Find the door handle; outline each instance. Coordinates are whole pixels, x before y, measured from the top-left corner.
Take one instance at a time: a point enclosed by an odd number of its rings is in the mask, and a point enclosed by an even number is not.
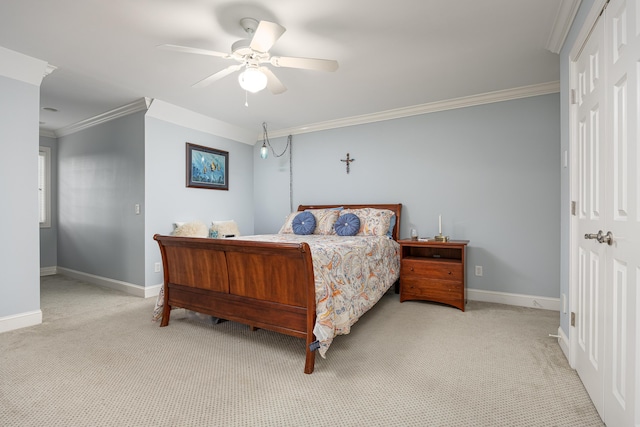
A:
[[[585,240],[586,239],[594,239],[598,241],[600,243],[605,243],[605,242],[609,245],[613,245],[613,235],[610,230],[605,234],[603,234],[602,230],[599,230],[597,234],[592,233],[588,233],[584,235]]]
[[[587,239],[597,239],[599,242],[602,236],[602,232],[601,230],[596,234],[592,233],[588,233],[584,235],[584,238]]]
[[[602,236],[602,240],[599,240],[600,243],[606,242],[610,247],[613,243],[613,235],[611,231],[609,231],[605,234],[607,235]]]

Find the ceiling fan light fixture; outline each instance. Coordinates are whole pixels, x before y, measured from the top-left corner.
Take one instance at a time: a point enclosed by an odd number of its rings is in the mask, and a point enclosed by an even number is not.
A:
[[[240,74],[238,78],[239,83],[242,88],[243,89],[249,92],[254,93],[258,92],[264,89],[267,85],[267,76],[263,73],[256,67],[247,67],[245,71]]]

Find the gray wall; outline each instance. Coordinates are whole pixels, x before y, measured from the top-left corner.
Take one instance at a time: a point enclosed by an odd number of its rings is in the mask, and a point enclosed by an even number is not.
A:
[[[145,116],[142,112],[113,120],[58,139],[59,192],[58,266],[101,277],[143,286],[162,284],[162,272],[155,272],[154,264],[161,261],[157,244],[152,238],[155,233],[170,234],[173,222],[199,220],[208,223],[214,220],[235,219],[243,234],[253,234],[253,171],[252,146]],[[187,142],[229,151],[229,191],[207,190],[185,187],[185,146]],[[140,215],[135,214],[135,204],[140,204]]]
[[[570,87],[569,83],[570,67],[569,55],[580,31],[585,22],[586,18],[594,4],[596,0],[582,0],[580,7],[560,53],[561,108],[560,112],[561,122],[561,152],[567,151],[569,159],[571,158],[570,137],[570,127],[569,98]],[[561,207],[560,211],[561,227],[560,243],[561,251],[561,262],[560,293],[566,295],[568,303],[566,307],[571,307],[569,278],[570,270],[570,184],[571,166],[569,161],[569,168],[562,168],[561,179]],[[561,321],[560,325],[564,333],[569,337],[570,321],[570,309],[565,313],[561,313]]]
[[[3,226],[2,241],[0,248],[0,269],[2,276],[0,283],[0,318],[26,313],[40,311],[38,227],[39,223],[37,169],[38,171],[39,86],[6,77],[0,74],[0,144],[2,144],[4,155],[0,156],[0,193],[2,204],[0,211],[0,222]]]
[[[51,190],[51,227],[40,228],[40,268],[48,267],[55,268],[57,265],[57,241],[58,221],[57,202],[58,198],[57,175],[57,139],[48,137],[40,136],[40,146],[49,147],[51,150],[50,166]]]
[[[403,203],[401,237],[408,237],[410,228],[416,227],[422,237],[437,234],[438,215],[442,214],[443,232],[452,239],[469,239],[467,278],[469,288],[490,291],[559,298],[560,254],[558,239],[560,228],[560,127],[559,94],[552,94],[356,126],[293,136],[293,204],[328,203]],[[261,144],[256,144],[254,151],[256,166],[254,170],[255,233],[276,233],[289,210],[289,170],[288,155],[278,158],[259,159],[258,152]],[[355,160],[347,176],[343,161],[348,151]],[[285,137],[271,140],[277,151],[282,151],[286,143]],[[475,277],[473,265],[483,265],[483,277]]]
[[[145,212],[146,223],[144,240],[145,248],[145,268],[146,286],[162,284],[163,277],[161,272],[154,272],[154,264],[161,261],[158,245],[153,239],[154,234],[171,234],[172,224],[178,221],[189,221],[200,220],[208,225],[215,220],[236,220],[241,234],[248,235],[253,234],[254,229],[253,216],[253,146],[174,124],[152,117],[145,117]],[[187,142],[227,151],[229,155],[229,191],[186,187],[185,159]]]
[[[139,112],[103,123],[58,139],[59,214],[58,251],[58,266],[85,273],[144,286],[144,272],[142,267],[144,260],[144,215],[135,215],[134,204],[144,204],[144,112]]]

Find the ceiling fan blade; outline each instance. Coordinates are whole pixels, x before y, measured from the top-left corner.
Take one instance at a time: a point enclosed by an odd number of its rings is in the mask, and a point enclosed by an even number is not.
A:
[[[319,59],[311,58],[287,57],[279,57],[275,56],[270,58],[270,63],[275,66],[280,67],[296,68],[303,69],[325,71],[331,72],[338,70],[338,62],[334,60]]]
[[[260,21],[250,43],[250,48],[256,51],[264,53],[268,52],[273,45],[282,35],[286,30],[284,27],[276,23],[265,21]]]
[[[211,75],[200,81],[191,86],[194,88],[201,88],[207,86],[212,83],[238,70],[243,67],[243,64],[238,64],[229,67]]]
[[[185,53],[189,53],[202,55],[219,57],[226,58],[232,57],[227,53],[225,53],[214,51],[202,49],[169,44],[163,44],[163,45],[156,46],[161,49],[176,51]]]
[[[277,77],[269,68],[265,67],[259,67],[260,71],[267,76],[267,87],[271,93],[276,94],[280,94],[286,91],[287,89]]]

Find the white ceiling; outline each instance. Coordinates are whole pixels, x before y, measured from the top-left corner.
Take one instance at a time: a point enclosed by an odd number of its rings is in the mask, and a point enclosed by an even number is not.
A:
[[[262,122],[267,121],[270,130],[298,128],[311,124],[559,80],[559,59],[557,51],[580,0],[398,0],[392,1],[352,0],[257,0],[253,1],[195,0],[4,0],[0,1],[0,46],[43,60],[58,68],[42,80],[41,107],[55,107],[59,112],[41,111],[41,129],[55,131],[146,97],[159,99],[246,129],[254,129],[259,134]],[[176,44],[227,52],[233,42],[246,36],[238,21],[244,17],[277,22],[288,29],[269,52],[273,55],[337,59],[340,68],[335,73],[270,67],[289,90],[276,96],[266,91],[248,95],[249,107],[245,107],[245,92],[239,87],[235,73],[204,88],[194,89],[190,85],[236,62],[224,59],[157,49],[159,44]]]

